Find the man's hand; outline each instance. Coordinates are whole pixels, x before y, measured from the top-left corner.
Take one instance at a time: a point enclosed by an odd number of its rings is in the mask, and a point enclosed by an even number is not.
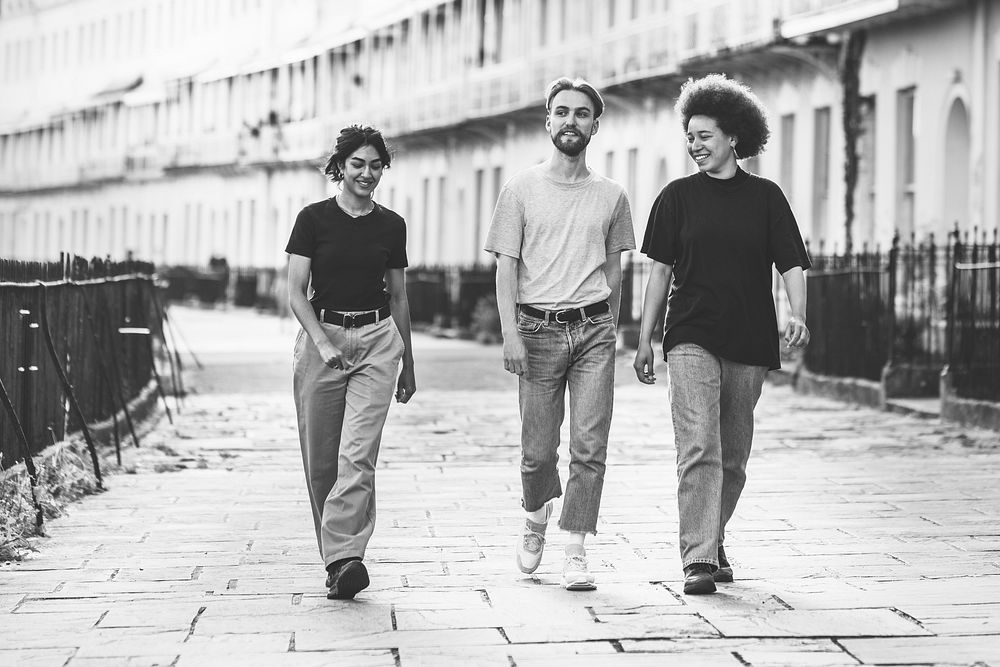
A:
[[[654,384],[656,380],[653,369],[654,359],[653,351],[650,343],[640,343],[637,348],[633,366],[638,380],[645,384]]]
[[[523,375],[527,370],[527,350],[519,334],[515,333],[504,337],[503,350],[504,366],[505,370],[518,376]]]

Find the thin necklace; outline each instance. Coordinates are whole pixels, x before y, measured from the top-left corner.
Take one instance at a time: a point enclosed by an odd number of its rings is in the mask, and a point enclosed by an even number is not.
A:
[[[374,208],[374,202],[370,197],[367,201],[368,204],[365,209],[359,212],[355,212],[345,205],[340,195],[338,193],[335,197],[340,208],[351,217],[361,217],[371,212]]]

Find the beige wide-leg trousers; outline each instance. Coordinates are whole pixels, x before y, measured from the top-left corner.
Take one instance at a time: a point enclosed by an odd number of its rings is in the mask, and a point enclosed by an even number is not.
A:
[[[390,318],[371,325],[349,329],[326,323],[321,324],[332,342],[344,352],[348,365],[347,370],[335,370],[323,364],[316,347],[304,330],[300,330],[293,350],[294,391],[301,450],[307,486],[320,552],[325,565],[347,557],[364,557],[367,544],[373,533],[376,513],[374,475],[384,423],[393,397],[398,365],[403,353],[403,342],[394,322]]]

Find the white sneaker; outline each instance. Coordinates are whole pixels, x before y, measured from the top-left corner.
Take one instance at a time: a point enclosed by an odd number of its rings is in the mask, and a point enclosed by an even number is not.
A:
[[[589,571],[587,558],[582,555],[567,555],[564,560],[563,571],[563,584],[566,589],[575,591],[590,590],[596,589],[595,580],[594,576]]]
[[[545,522],[537,523],[526,518],[523,529],[516,548],[516,559],[518,568],[524,573],[531,574],[537,569],[541,561],[544,548],[546,527],[553,510],[553,505],[551,501],[545,503]]]

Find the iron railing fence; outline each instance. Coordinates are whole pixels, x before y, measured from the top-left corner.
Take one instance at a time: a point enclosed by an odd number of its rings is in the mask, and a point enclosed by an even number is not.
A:
[[[940,370],[947,361],[947,301],[954,247],[950,240],[942,244],[937,241],[934,234],[930,234],[919,242],[913,234],[905,244],[894,241],[893,281],[894,333],[890,349],[891,363]]]
[[[991,241],[983,234],[954,236],[954,259],[949,290],[948,321],[948,364],[953,388],[959,397],[1000,402],[1000,243],[994,230]]]
[[[407,269],[406,274],[407,293],[410,309],[411,320],[416,323],[431,324],[445,327],[470,328],[477,306],[482,302],[492,302],[495,298],[495,265],[474,265],[470,266],[418,266]]]
[[[825,255],[821,253],[812,257],[812,266],[807,277],[807,319],[812,339],[804,352],[803,361],[807,369],[819,374],[880,380],[882,371],[888,358],[893,319],[892,312],[890,253],[864,248],[857,253]]]
[[[66,256],[62,261],[45,263],[0,260],[0,374],[6,399],[0,409],[0,469],[5,469],[74,433],[83,432],[96,466],[96,453],[89,433],[92,425],[112,421],[115,444],[120,444],[119,428],[132,427],[126,404],[158,378],[154,358],[165,342],[162,313],[153,284],[153,264],[135,261],[115,262]]]

